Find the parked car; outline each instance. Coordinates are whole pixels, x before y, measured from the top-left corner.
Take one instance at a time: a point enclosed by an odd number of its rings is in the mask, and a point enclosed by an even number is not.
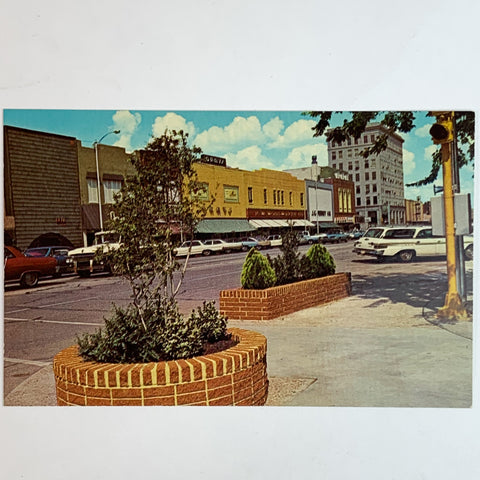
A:
[[[257,247],[258,249],[262,249],[271,247],[271,241],[266,238],[262,237],[253,237],[253,240],[257,241],[258,245]]]
[[[218,253],[220,252],[225,253],[229,253],[233,251],[238,251],[242,250],[242,246],[243,246],[241,242],[228,242],[224,240],[220,239],[210,239],[202,242],[207,246],[211,247],[212,253]]]
[[[303,231],[299,236],[299,243],[302,244],[308,244],[310,245],[316,243],[320,243],[324,241],[324,240],[327,236],[327,234],[323,233],[315,234],[311,235],[308,231]]]
[[[4,275],[5,281],[19,281],[22,287],[35,287],[38,283],[40,277],[53,276],[57,275],[57,262],[55,258],[51,257],[31,257],[24,255],[21,251],[14,247],[10,246],[4,246]]]
[[[106,231],[108,232],[97,232],[95,235],[94,244],[90,246],[77,248],[69,251],[68,256],[72,259],[74,272],[78,274],[81,277],[87,277],[91,275],[91,273],[104,272],[111,272],[112,270],[111,266],[103,260],[97,261],[96,257],[97,253],[119,248],[121,244],[119,236],[116,232]]]
[[[267,237],[267,240],[270,241],[271,246],[274,247],[281,246],[282,244],[282,239],[281,235],[277,235],[271,235]]]
[[[39,247],[29,248],[25,250],[24,254],[29,257],[53,257],[56,259],[58,268],[57,276],[60,276],[61,274],[73,272],[73,259],[68,256],[68,252],[73,249],[71,247],[61,246],[46,246],[44,247]]]
[[[377,231],[367,231],[364,237],[354,243],[354,247],[353,252],[362,255],[368,255],[373,256],[380,260],[387,258],[393,258],[403,262],[408,262],[418,256],[442,256],[446,255],[446,242],[445,237],[438,236],[434,236],[431,227],[386,227],[376,228]],[[473,236],[464,236],[465,257],[468,259],[473,259]]]
[[[251,237],[244,237],[240,239],[240,240],[243,246],[243,251],[246,251],[251,249],[252,248],[257,248],[259,247],[259,243],[255,238]]]
[[[347,242],[348,238],[347,234],[344,232],[340,230],[333,230],[335,231],[328,232],[326,236],[323,240],[323,242],[328,243],[334,243]]]
[[[213,253],[221,250],[222,246],[212,245],[207,245],[200,240],[184,241],[175,251],[175,255],[178,257],[185,257],[188,255],[203,255],[207,256]]]
[[[353,239],[355,240],[363,236],[365,233],[364,231],[358,230],[359,231],[349,232],[351,233],[347,236],[351,239]]]

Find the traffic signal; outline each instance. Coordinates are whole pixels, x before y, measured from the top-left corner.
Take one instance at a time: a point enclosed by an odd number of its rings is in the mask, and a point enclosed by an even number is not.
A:
[[[453,142],[454,138],[454,134],[453,117],[451,112],[433,112],[430,114],[436,117],[436,123],[434,123],[429,132],[432,137],[434,144],[443,144]]]

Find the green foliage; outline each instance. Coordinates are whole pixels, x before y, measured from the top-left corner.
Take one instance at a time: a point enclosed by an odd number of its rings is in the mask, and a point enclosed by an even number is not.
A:
[[[396,132],[409,133],[415,126],[414,122],[415,117],[413,112],[405,111],[398,112],[392,111],[388,112],[374,111],[352,112],[349,120],[345,119],[343,125],[329,130],[333,113],[342,113],[344,112],[318,111],[313,111],[303,113],[317,119],[316,125],[312,128],[314,138],[326,134],[327,141],[343,142],[350,137],[358,139],[363,133],[368,123],[375,121],[380,122],[389,132],[378,137],[374,145],[364,149],[361,153],[363,157],[367,158],[372,155],[377,155],[386,149],[388,136]],[[458,145],[457,158],[459,168],[474,160],[474,135],[475,113],[466,111],[455,111],[455,125]],[[430,174],[425,178],[406,186],[419,186],[431,183],[438,177],[441,164],[438,150],[432,154],[432,168]]]
[[[246,289],[265,289],[274,286],[276,282],[276,275],[267,258],[263,256],[260,252],[254,248],[252,248],[247,255],[242,269],[241,280],[242,287]]]
[[[113,206],[114,216],[107,227],[121,236],[121,248],[108,250],[102,254],[102,259],[112,266],[112,271],[128,280],[132,289],[132,301],[125,309],[115,306],[111,317],[106,319],[104,329],[77,339],[81,354],[84,359],[115,363],[156,361],[191,357],[202,353],[206,342],[213,341],[226,335],[226,318],[222,317],[211,303],[206,303],[188,318],[182,318],[175,297],[180,288],[187,264],[186,260],[181,267],[175,256],[175,249],[180,242],[178,231],[180,226],[187,236],[192,235],[197,224],[205,214],[210,204],[201,200],[196,193],[199,189],[194,165],[199,158],[200,149],[187,146],[187,135],[182,132],[166,132],[161,137],[155,138],[141,151],[135,152],[130,158],[136,174],[127,179]],[[179,280],[173,275],[180,270]]]
[[[334,274],[336,267],[333,257],[324,245],[316,244],[311,246],[302,260],[302,265],[305,278],[317,278]]]
[[[139,320],[137,311],[132,304],[125,309],[115,306],[111,317],[105,319],[105,327],[92,334],[87,334],[77,339],[80,355],[86,360],[114,363],[139,363],[172,360],[202,355],[207,344],[230,338],[226,331],[227,320],[224,316],[220,315],[213,302],[206,302],[187,318],[183,317],[178,310],[177,303],[168,299],[163,299],[158,302],[149,306],[144,312],[145,329]]]
[[[277,280],[275,285],[282,285],[295,282],[301,279],[302,274],[301,270],[300,255],[298,252],[298,237],[293,231],[289,231],[282,236],[281,255],[274,258],[267,257],[273,269],[274,269]]]

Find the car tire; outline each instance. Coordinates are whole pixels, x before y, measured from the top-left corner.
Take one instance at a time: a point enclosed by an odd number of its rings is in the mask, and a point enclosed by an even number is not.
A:
[[[22,287],[31,288],[37,286],[39,278],[39,276],[37,272],[27,272],[23,274],[21,278],[20,283]]]
[[[207,256],[211,255],[212,251],[211,253],[211,250],[204,250],[202,253],[202,255]]]
[[[465,258],[468,260],[473,260],[473,244],[472,244],[468,246],[467,247],[464,252]]]
[[[242,246],[242,251],[245,252],[249,249],[248,248],[247,246]]]
[[[407,263],[412,261],[415,256],[415,251],[411,250],[406,250],[399,252],[396,256],[398,260],[404,263]]]

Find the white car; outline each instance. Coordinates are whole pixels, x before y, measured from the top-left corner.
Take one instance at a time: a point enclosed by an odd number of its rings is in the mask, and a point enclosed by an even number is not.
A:
[[[185,257],[188,255],[203,255],[207,256],[217,251],[221,251],[217,246],[209,245],[204,244],[202,241],[198,240],[184,241],[175,251],[175,255],[178,257]]]
[[[275,247],[283,245],[282,244],[282,239],[281,235],[271,235],[267,237],[267,240],[271,242],[270,243],[271,247]]]
[[[243,246],[241,242],[233,242],[227,241],[220,239],[209,239],[202,242],[207,246],[212,248],[212,252],[218,252],[229,253],[233,251],[241,251]]]
[[[354,243],[354,247],[353,252],[362,255],[368,255],[376,257],[378,259],[391,258],[395,258],[403,262],[408,262],[417,256],[421,257],[426,256],[442,256],[446,255],[446,242],[445,237],[434,236],[431,227],[413,227],[377,227],[369,229],[364,236]],[[473,236],[464,236],[465,258],[470,261],[473,257]]]
[[[68,258],[73,261],[73,268],[75,273],[82,277],[88,277],[91,273],[100,272],[111,272],[111,266],[102,261],[97,262],[95,258],[97,251],[106,251],[120,248],[121,240],[118,234],[114,232],[108,231],[106,232],[99,232],[95,233],[94,245],[82,247],[68,251]]]

